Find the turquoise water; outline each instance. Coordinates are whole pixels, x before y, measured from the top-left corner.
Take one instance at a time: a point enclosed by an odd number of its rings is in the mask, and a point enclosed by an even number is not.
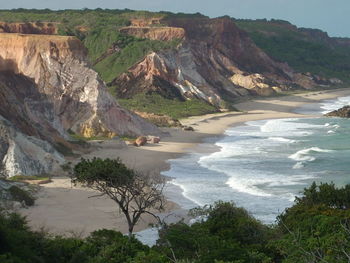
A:
[[[210,204],[218,200],[233,201],[239,206],[245,207],[254,216],[266,223],[273,223],[277,215],[293,204],[294,198],[299,195],[302,190],[313,182],[332,182],[340,186],[350,183],[350,120],[337,118],[282,119],[247,122],[244,126],[234,127],[227,130],[224,137],[213,144],[220,147],[219,151],[207,154],[192,153],[178,159],[170,161],[171,169],[163,174],[173,178],[172,183],[181,189],[184,198],[175,200],[183,207],[188,209],[200,205]],[[327,101],[307,109],[308,113],[320,114],[350,104],[350,97]],[[211,142],[202,145],[202,147],[213,147]]]

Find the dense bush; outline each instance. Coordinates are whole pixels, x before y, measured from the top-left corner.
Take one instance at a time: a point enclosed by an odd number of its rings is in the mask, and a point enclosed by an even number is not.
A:
[[[213,262],[216,260],[222,260],[226,262],[271,262],[270,252],[266,249],[265,245],[268,240],[268,236],[269,228],[265,226],[249,215],[245,209],[241,208],[237,208],[234,204],[225,202],[218,202],[213,206],[202,210],[200,214],[205,215],[206,220],[194,224],[189,226],[181,222],[164,229],[160,234],[160,239],[158,242],[160,249],[170,257],[174,253],[175,257],[179,259],[190,259],[194,262]]]
[[[178,99],[168,99],[161,96],[157,94],[145,94],[141,93],[136,95],[131,99],[119,99],[118,101],[122,106],[131,110],[136,110],[136,111],[152,113],[156,112],[157,114],[161,115],[161,114],[169,116],[175,119],[198,115],[201,115],[210,113],[214,113],[218,111],[215,107],[205,102],[195,98],[191,100],[187,100],[183,101]]]

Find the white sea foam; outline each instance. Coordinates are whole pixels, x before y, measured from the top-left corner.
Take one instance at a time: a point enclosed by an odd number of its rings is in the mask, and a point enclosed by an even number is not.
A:
[[[327,130],[327,134],[334,134],[336,132],[332,130],[329,130],[328,132]]]
[[[305,166],[304,162],[297,162],[293,167],[293,169],[301,169],[305,167]]]
[[[322,114],[325,114],[343,107],[347,105],[350,105],[350,96],[346,97],[342,97],[337,99],[331,100],[327,100],[322,103],[321,104],[321,108]]]
[[[296,143],[299,141],[295,140],[289,139],[281,137],[270,137],[267,139],[274,141],[285,143]]]

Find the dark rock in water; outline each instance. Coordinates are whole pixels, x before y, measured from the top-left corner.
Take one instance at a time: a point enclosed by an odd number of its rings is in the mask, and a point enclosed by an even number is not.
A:
[[[184,129],[182,130],[187,131],[194,131],[194,128],[190,126],[186,126],[182,128]]]
[[[350,106],[345,106],[337,110],[330,112],[326,114],[325,115],[325,116],[330,117],[337,117],[346,118],[350,118]]]

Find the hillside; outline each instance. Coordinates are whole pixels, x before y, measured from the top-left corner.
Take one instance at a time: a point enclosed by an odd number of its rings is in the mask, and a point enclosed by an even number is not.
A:
[[[330,38],[327,33],[317,29],[298,28],[286,21],[276,20],[266,21],[268,20],[234,20],[238,27],[246,31],[258,46],[270,56],[276,60],[286,62],[292,67],[299,72],[309,72],[327,78],[338,78],[349,83],[350,71],[350,39],[344,38]]]
[[[325,34],[316,30],[299,29],[287,22],[270,21],[233,20],[228,17],[210,19],[200,14],[175,14],[164,12],[157,13],[142,11],[120,10],[65,10],[59,11],[18,9],[10,11],[0,11],[1,18],[0,31],[39,34],[74,35],[81,40],[87,49],[90,63],[109,87],[110,92],[119,99],[120,104],[134,111],[169,115],[176,118],[213,112],[233,108],[232,103],[241,97],[260,96],[270,96],[281,92],[308,89],[337,87],[347,81],[350,64],[349,49],[346,39],[331,39]]]

